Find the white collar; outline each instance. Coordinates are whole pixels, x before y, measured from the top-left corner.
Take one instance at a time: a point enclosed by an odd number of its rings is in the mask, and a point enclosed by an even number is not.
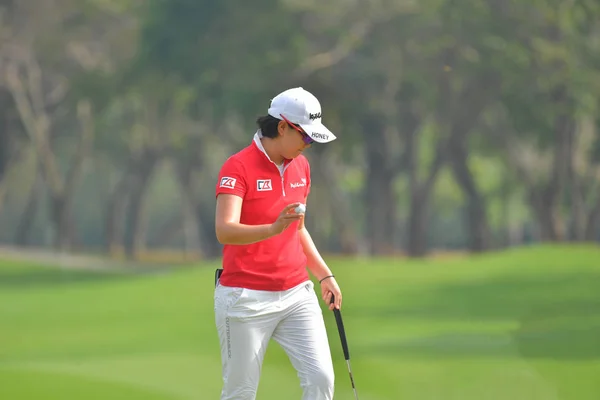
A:
[[[253,139],[258,148],[268,157],[263,145],[261,139],[263,136],[261,131],[259,128],[255,134]]]
[[[255,134],[253,140],[260,151],[264,153],[268,160],[274,164],[278,165],[272,161],[263,146],[261,139],[263,136],[261,130],[259,129]],[[284,163],[285,165],[285,160]]]

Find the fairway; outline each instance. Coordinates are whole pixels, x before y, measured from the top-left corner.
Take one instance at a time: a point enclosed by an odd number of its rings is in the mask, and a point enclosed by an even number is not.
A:
[[[527,248],[492,254],[444,260],[329,259],[344,294],[343,315],[351,353],[353,372],[360,400],[442,399],[447,400],[598,400],[600,396],[600,248],[596,247],[547,246]],[[141,399],[218,399],[221,384],[219,351],[213,316],[213,280],[215,263],[171,272],[140,275],[82,272],[11,262],[0,263],[0,400]],[[272,342],[266,355],[258,400],[300,399],[299,381],[284,352]],[[336,370],[336,399],[354,399],[332,313],[324,311]]]

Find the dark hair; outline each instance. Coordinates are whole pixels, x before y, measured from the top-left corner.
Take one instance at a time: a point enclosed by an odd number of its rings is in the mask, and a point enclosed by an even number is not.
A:
[[[274,117],[270,115],[266,115],[257,118],[256,122],[264,137],[273,138],[278,138],[278,125],[281,120]]]

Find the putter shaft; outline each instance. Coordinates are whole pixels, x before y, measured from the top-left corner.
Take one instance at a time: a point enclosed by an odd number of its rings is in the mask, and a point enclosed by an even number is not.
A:
[[[355,399],[358,400],[358,396],[354,381],[352,372],[350,364],[350,355],[344,326],[342,316],[340,310],[334,308],[333,312],[335,317],[338,330],[342,346],[343,351],[347,366],[354,394]],[[334,296],[331,297],[331,303],[335,302],[334,301]]]
[[[350,362],[350,360],[346,360],[347,365],[352,386],[354,394],[355,399],[358,400],[358,396],[357,391],[355,386],[352,372]]]

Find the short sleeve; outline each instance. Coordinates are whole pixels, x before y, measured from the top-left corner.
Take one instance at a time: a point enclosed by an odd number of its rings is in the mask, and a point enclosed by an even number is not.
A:
[[[247,188],[245,174],[245,170],[242,163],[234,157],[230,157],[223,165],[221,168],[216,185],[216,197],[220,194],[233,194],[238,196],[244,198],[246,193]]]

